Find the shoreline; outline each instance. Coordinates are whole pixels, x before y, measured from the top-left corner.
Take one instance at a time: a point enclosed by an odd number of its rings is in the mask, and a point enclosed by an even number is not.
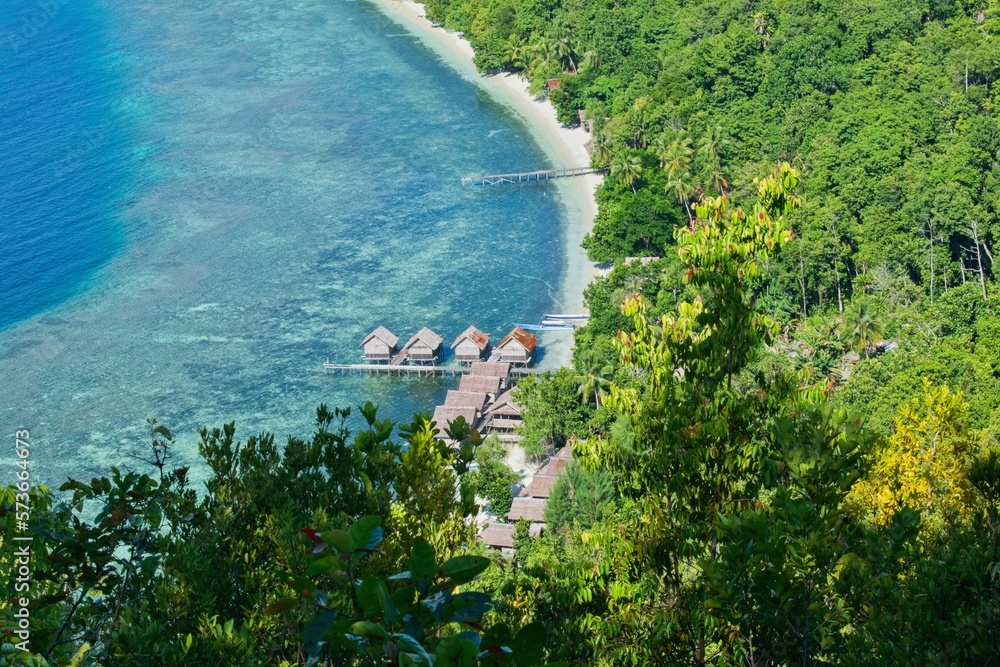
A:
[[[584,146],[591,137],[582,127],[568,128],[558,122],[555,108],[544,98],[534,99],[528,91],[529,82],[518,75],[507,73],[484,75],[478,72],[473,63],[474,51],[470,43],[458,34],[433,25],[426,17],[424,6],[411,0],[369,0],[380,11],[434,51],[463,77],[475,83],[521,118],[533,139],[557,169],[590,165],[590,158]],[[598,266],[589,260],[581,245],[584,236],[591,231],[597,213],[596,190],[603,179],[600,175],[591,174],[558,181],[554,186],[564,210],[565,222],[562,230],[565,244],[564,271],[554,306],[557,311],[577,313],[583,311],[583,291],[598,273]],[[574,340],[573,332],[549,331],[539,333],[544,351],[542,364],[554,368],[570,365]]]

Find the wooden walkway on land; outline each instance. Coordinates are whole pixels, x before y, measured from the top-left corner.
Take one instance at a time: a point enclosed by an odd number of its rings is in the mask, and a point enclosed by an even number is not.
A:
[[[463,185],[475,185],[488,186],[505,184],[534,183],[546,182],[553,179],[589,174],[598,171],[589,167],[577,167],[565,169],[543,170],[506,174],[475,176],[462,178]]]
[[[378,364],[337,364],[327,362],[323,363],[323,370],[337,372],[343,375],[357,374],[392,375],[441,376],[452,377],[468,373],[470,369],[466,366],[408,365]],[[511,367],[510,374],[514,376],[537,375],[553,369]]]

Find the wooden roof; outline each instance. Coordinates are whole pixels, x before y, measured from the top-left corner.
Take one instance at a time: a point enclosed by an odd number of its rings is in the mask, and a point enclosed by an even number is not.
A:
[[[540,475],[549,475],[556,476],[561,475],[570,459],[552,457],[538,473]]]
[[[547,503],[547,499],[537,498],[518,497],[513,500],[511,508],[507,515],[508,519],[513,521],[524,519],[539,523],[544,523],[544,511]]]
[[[484,392],[488,394],[496,394],[499,390],[501,378],[494,376],[475,376],[468,374],[464,374],[461,378],[459,386],[459,391],[466,392]]]
[[[447,393],[444,407],[472,407],[478,410],[482,410],[485,405],[488,395],[484,392],[472,392],[449,390]]]
[[[558,479],[557,476],[550,475],[536,474],[526,488],[519,494],[523,497],[544,498],[549,498],[551,491]]]
[[[473,326],[470,326],[456,338],[449,349],[456,349],[454,348],[466,339],[471,342],[482,351],[486,349],[489,345],[489,335],[482,332]]]
[[[441,406],[437,406],[434,411],[432,419],[437,425],[442,430],[448,426],[449,422],[453,422],[459,415],[463,416],[471,428],[475,426],[477,409],[473,407]]]
[[[513,538],[516,527],[516,524],[490,523],[479,535],[479,539],[488,546],[495,548],[513,548]],[[541,524],[533,524],[529,526],[529,536],[536,537],[541,534],[542,528]]]
[[[422,343],[431,349],[436,351],[442,344],[444,338],[426,327],[423,327],[411,337],[405,345],[403,349],[408,349],[418,342]]]
[[[473,376],[492,376],[501,378],[505,378],[510,374],[511,363],[483,362],[475,362],[470,365],[469,374]]]
[[[497,347],[498,349],[502,349],[508,346],[513,342],[515,342],[527,351],[532,352],[535,350],[537,343],[536,337],[522,328],[518,326],[505,336]]]
[[[398,337],[393,334],[383,326],[379,326],[373,331],[365,337],[360,346],[363,347],[373,339],[377,339],[388,345],[391,348],[395,347],[398,342]]]
[[[516,402],[513,397],[513,389],[508,389],[498,396],[494,402],[487,408],[486,413],[492,414],[521,415],[521,407]]]
[[[572,459],[572,454],[573,450],[571,445],[567,444],[557,452],[552,458]]]

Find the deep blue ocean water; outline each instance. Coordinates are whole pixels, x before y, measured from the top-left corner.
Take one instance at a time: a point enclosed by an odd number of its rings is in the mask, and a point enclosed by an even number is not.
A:
[[[370,399],[396,420],[433,407],[450,385],[442,380],[329,376],[322,372],[323,360],[359,361],[359,342],[367,331],[383,323],[403,338],[427,324],[450,340],[470,323],[499,336],[515,321],[532,321],[554,306],[563,267],[562,208],[555,190],[536,188],[483,191],[461,187],[460,176],[537,168],[549,164],[517,118],[366,3],[343,0],[175,0],[169,3],[121,0],[87,2],[5,0],[0,10],[0,426],[11,438],[18,427],[32,430],[35,478],[50,482],[98,473],[144,450],[151,416],[177,433],[179,463],[195,463],[196,428],[236,420],[238,434],[309,435],[316,405],[344,406]],[[10,481],[13,469],[5,464],[0,482]]]

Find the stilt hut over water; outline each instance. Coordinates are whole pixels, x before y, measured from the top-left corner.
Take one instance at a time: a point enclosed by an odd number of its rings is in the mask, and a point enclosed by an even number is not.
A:
[[[398,337],[393,334],[383,326],[379,326],[364,339],[361,345],[365,360],[370,363],[388,363],[397,352]]]
[[[451,346],[451,348],[454,352],[456,360],[462,363],[471,363],[481,361],[485,358],[489,350],[489,335],[482,332],[473,326],[471,326],[460,334]]]
[[[500,343],[495,349],[492,357],[494,361],[510,363],[516,366],[527,366],[532,362],[537,345],[537,338],[519,326],[515,327]]]
[[[414,334],[404,346],[405,357],[410,363],[427,364],[434,364],[441,355],[443,338],[425,326]]]

